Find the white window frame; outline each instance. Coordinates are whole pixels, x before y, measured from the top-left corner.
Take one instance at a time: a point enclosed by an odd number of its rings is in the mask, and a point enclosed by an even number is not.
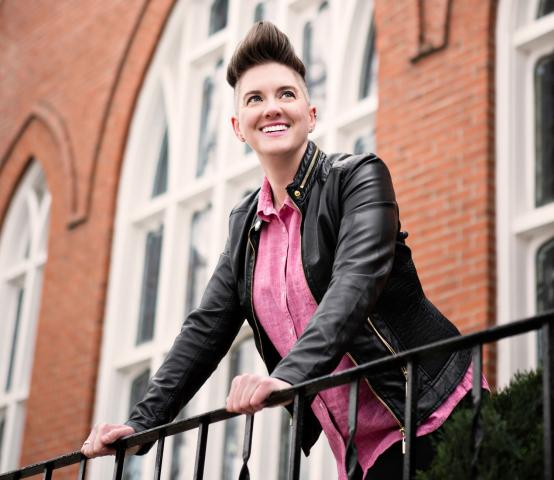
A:
[[[190,216],[194,210],[211,202],[211,222],[209,272],[215,267],[226,238],[229,212],[247,190],[256,189],[261,184],[262,173],[254,153],[245,154],[244,145],[234,137],[230,122],[234,109],[232,88],[222,83],[216,159],[212,169],[199,179],[195,177],[203,78],[211,71],[217,58],[222,57],[226,66],[236,45],[252,24],[244,13],[247,6],[253,18],[256,1],[230,0],[227,28],[207,37],[207,21],[210,2],[182,0],[174,6],[142,86],[130,128],[119,187],[112,252],[94,422],[120,422],[126,420],[129,377],[137,365],[148,365],[153,373],[159,367],[181,325],[183,317]],[[373,128],[377,101],[377,89],[373,88],[371,96],[361,101],[354,98],[345,106],[343,81],[359,80],[373,2],[364,0],[349,1],[346,8],[339,0],[330,0],[330,22],[337,33],[337,41],[330,42],[327,84],[326,120],[316,127],[313,138],[323,149],[352,151],[354,137]],[[163,222],[164,228],[154,340],[137,347],[133,345],[136,335],[145,232],[148,227]],[[263,472],[264,478],[277,480],[280,411],[275,409],[256,416],[254,437],[266,439],[263,444],[255,445],[249,465],[254,479]],[[272,21],[290,35],[299,55],[301,50],[303,19],[319,6],[320,0],[271,0]],[[222,407],[227,391],[228,356],[187,407],[187,416]],[[165,122],[167,122],[169,155],[167,192],[152,199],[147,198],[154,176],[156,155]],[[308,480],[330,479],[336,476],[334,459],[322,435],[322,440],[312,449]],[[224,424],[210,426],[208,445],[209,457],[220,461],[206,463],[205,478],[217,478],[221,474],[224,434]],[[91,479],[103,479],[112,474],[113,458],[92,461]],[[143,478],[152,478],[155,452],[151,451],[142,462]],[[196,432],[187,435],[185,449],[190,459],[194,458]],[[168,438],[162,476],[166,479],[169,470],[172,442]],[[359,45],[359,54],[343,55],[350,45]],[[264,368],[260,359],[253,369],[262,372]],[[251,327],[243,326],[237,342]],[[275,468],[268,472],[268,464],[274,464]],[[357,96],[358,88],[353,87],[353,95]]]
[[[554,14],[535,19],[539,0],[504,0],[499,4],[496,39],[497,50],[496,67],[496,158],[497,264],[497,324],[503,324],[536,314],[536,274],[535,259],[538,248],[547,240],[554,236],[554,203],[535,208],[534,191],[535,186],[534,69],[537,59],[550,52],[554,52]],[[535,332],[498,343],[498,386],[506,385],[516,371],[534,368],[537,363],[537,342]]]
[[[48,191],[44,174],[37,161],[32,162],[20,183],[12,199],[0,233],[0,300],[5,316],[0,324],[0,409],[5,415],[4,435],[0,457],[0,472],[18,468],[33,359],[38,315],[41,295],[43,271],[47,258],[47,246],[51,197]],[[24,289],[23,297],[19,316],[19,323],[11,381],[11,389],[6,393],[7,372],[10,360],[18,299],[18,292],[20,288]],[[27,242],[22,240],[22,232],[26,232],[29,247],[28,254],[24,255]]]

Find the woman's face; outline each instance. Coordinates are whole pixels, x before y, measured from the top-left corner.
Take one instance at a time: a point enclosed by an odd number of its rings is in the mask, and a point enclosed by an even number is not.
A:
[[[236,86],[236,115],[231,119],[235,133],[241,141],[246,141],[257,154],[260,159],[268,159],[278,157],[285,157],[293,161],[303,154],[307,144],[307,136],[315,126],[315,107],[309,105],[306,95],[306,88],[300,76],[292,69],[284,65],[276,63],[269,63],[253,67],[245,72]]]

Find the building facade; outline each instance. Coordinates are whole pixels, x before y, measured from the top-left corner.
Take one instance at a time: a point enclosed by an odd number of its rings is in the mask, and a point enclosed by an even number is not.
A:
[[[227,217],[233,205],[259,185],[263,176],[253,152],[235,139],[230,125],[234,98],[223,73],[235,46],[255,20],[270,19],[288,34],[307,67],[310,97],[318,109],[318,124],[311,138],[325,151],[376,152],[390,166],[404,227],[427,295],[465,334],[554,308],[554,6],[553,0],[397,0],[169,0],[20,2],[0,1],[0,420],[0,472],[78,449],[94,422],[124,422],[150,376],[162,362],[186,314],[197,304],[226,239]],[[264,372],[246,324],[220,367],[180,415],[187,416],[222,407],[232,377],[241,371]],[[256,415],[251,473],[271,479],[281,479],[286,459],[288,418],[279,408]],[[538,355],[536,335],[529,335],[485,349],[485,371],[493,384],[504,385],[517,370],[535,367]],[[241,465],[242,420],[238,419],[210,428],[207,478],[236,479]],[[166,442],[165,479],[189,478],[194,464],[195,434],[184,434]],[[334,461],[323,438],[303,465],[303,479],[336,478]],[[150,478],[154,462],[152,454],[127,461],[126,479]],[[92,461],[89,478],[101,479],[111,475],[112,460]]]

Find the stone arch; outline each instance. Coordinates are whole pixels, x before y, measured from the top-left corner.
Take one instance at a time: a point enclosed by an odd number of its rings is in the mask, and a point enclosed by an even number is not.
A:
[[[2,222],[11,199],[20,181],[33,158],[39,163],[45,173],[46,179],[53,196],[63,208],[62,214],[66,224],[71,225],[78,213],[79,208],[78,199],[78,188],[76,180],[75,161],[68,132],[62,117],[49,105],[44,101],[35,106],[20,127],[6,151],[0,159],[0,223]]]

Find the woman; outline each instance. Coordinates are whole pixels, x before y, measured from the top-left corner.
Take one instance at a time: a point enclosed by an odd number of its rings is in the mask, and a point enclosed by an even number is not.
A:
[[[264,401],[272,391],[414,347],[460,334],[457,330],[425,297],[405,241],[407,234],[400,230],[399,213],[390,176],[385,164],[375,155],[326,154],[307,138],[316,125],[316,107],[310,104],[305,81],[305,68],[285,35],[268,21],[255,24],[236,50],[227,69],[227,80],[234,90],[235,114],[231,120],[237,139],[248,143],[257,155],[265,175],[261,188],[244,199],[230,214],[229,238],[198,308],[188,316],[165,361],[150,382],[144,398],[135,407],[126,425],[97,425],[81,449],[87,457],[111,453],[107,445],[125,435],[171,421],[205,381],[228,350],[245,317],[253,328],[255,344],[271,375],[240,375],[233,380],[226,404],[228,411],[252,413],[263,408]],[[361,386],[356,438],[359,464],[348,466],[352,478],[398,478],[401,472],[404,435],[404,410],[407,373],[404,368],[372,375]],[[471,388],[470,353],[463,351],[422,360],[418,373],[416,468],[426,468],[434,455],[429,434],[436,432]],[[348,386],[322,391],[307,408],[302,447],[307,454],[323,428],[336,459],[339,479],[346,479],[345,450],[348,437],[347,414]]]

